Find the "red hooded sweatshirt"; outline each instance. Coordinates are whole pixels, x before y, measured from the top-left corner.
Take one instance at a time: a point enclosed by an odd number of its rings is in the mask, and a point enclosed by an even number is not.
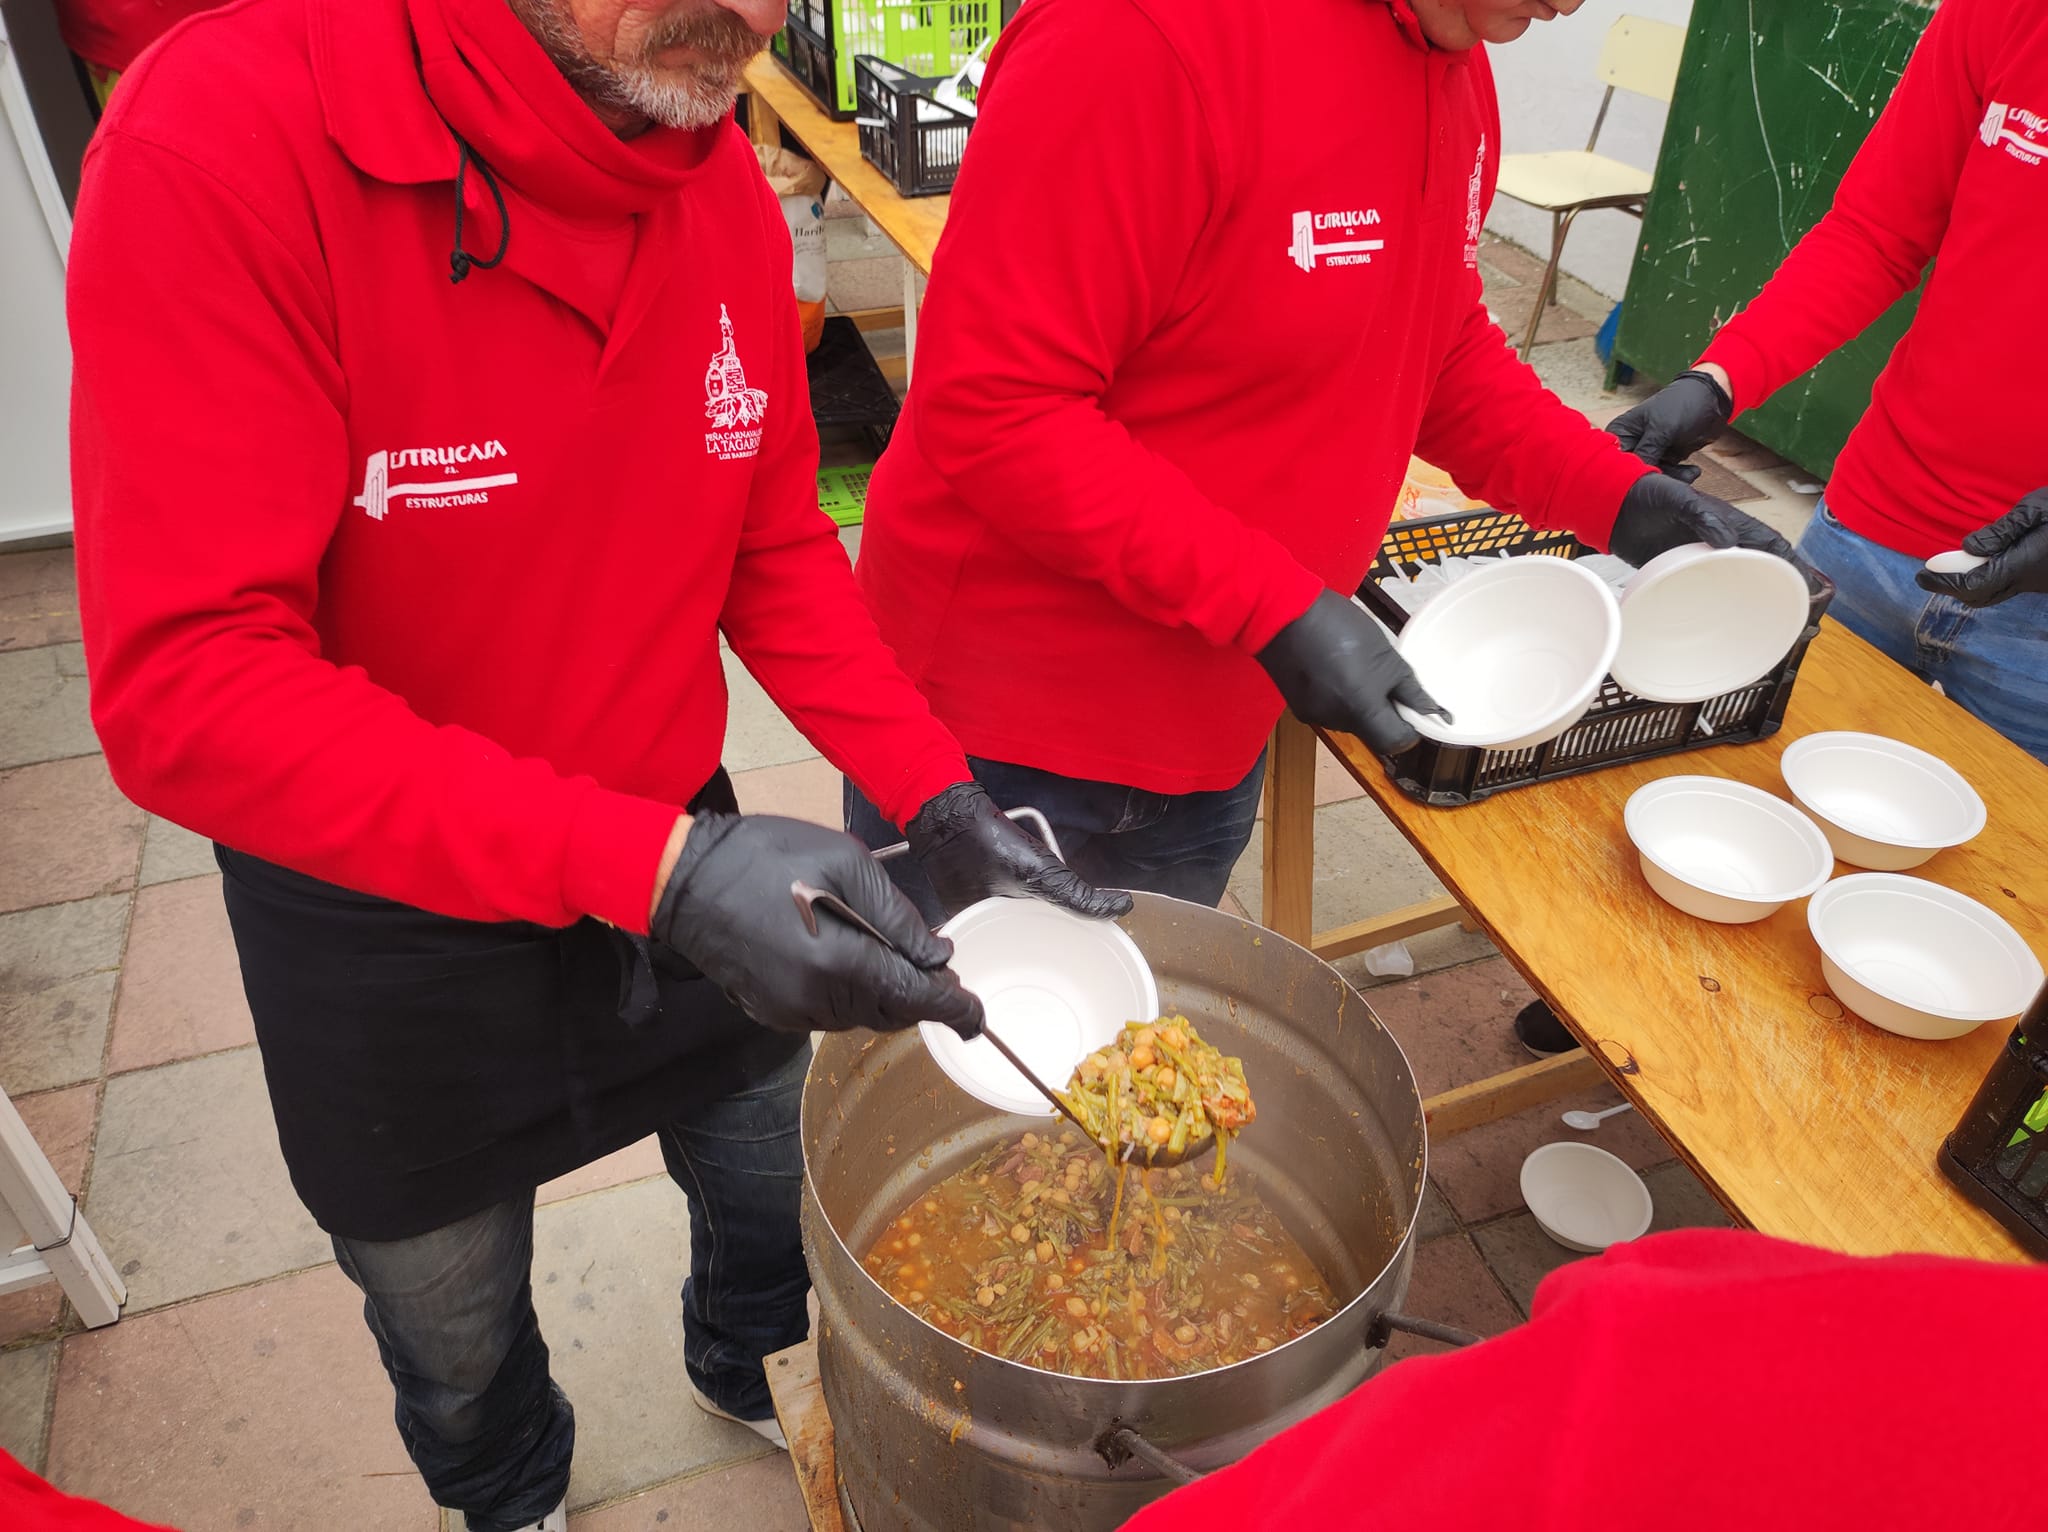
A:
[[[2048,1353],[2040,1318],[2048,1298],[2048,1270],[1914,1255],[1861,1260],[1740,1232],[1697,1230],[1654,1237],[1560,1269],[1538,1289],[1530,1323],[1473,1349],[1408,1359],[1232,1466],[1162,1500],[1126,1524],[1126,1532],[1183,1532],[1187,1529],[1442,1529],[1446,1532],[1580,1532],[1593,1526],[1663,1532],[2029,1532],[2042,1526],[2040,1437],[2027,1423]],[[1411,1291],[1409,1307],[1428,1316],[1428,1295]]]
[[[1851,530],[1916,559],[1947,550],[2048,482],[2048,419],[2030,379],[2048,362],[2048,304],[2041,292],[2044,247],[2048,249],[2048,9],[2037,0],[1942,0],[1890,102],[1844,176],[1830,212],[1802,239],[1754,301],[1719,331],[1703,357],[1728,371],[1737,409],[1752,407],[1865,329],[1933,267],[1911,326],[1890,358],[1827,486],[1828,505]]]
[[[997,44],[920,325],[916,375],[906,414],[871,483],[859,574],[886,640],[972,754],[1167,793],[1230,787],[1251,769],[1282,703],[1253,656],[1324,589],[1355,590],[1380,544],[1413,450],[1449,471],[1470,494],[1603,545],[1625,491],[1647,470],[1543,389],[1484,311],[1477,245],[1498,162],[1498,114],[1485,54],[1433,50],[1403,0],[1031,0]]]
[[[73,458],[82,602],[95,717],[115,779],[141,805],[246,852],[332,882],[460,918],[566,924],[586,915],[645,931],[657,860],[677,811],[718,767],[727,710],[718,634],[823,752],[899,819],[967,773],[959,749],[878,643],[832,526],[815,505],[816,449],[783,218],[736,128],[613,137],[499,0],[245,0],[187,22],[125,79],[91,149],[70,259],[69,310],[76,357]],[[485,262],[450,283],[459,200],[461,245]]]

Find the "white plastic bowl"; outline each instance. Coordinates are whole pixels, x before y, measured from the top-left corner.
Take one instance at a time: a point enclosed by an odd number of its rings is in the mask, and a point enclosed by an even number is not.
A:
[[[1625,829],[1638,851],[1643,874],[1655,893],[1682,911],[1710,921],[1740,925],[1764,919],[1789,902],[1815,893],[1833,875],[1835,858],[1822,831],[1807,816],[1775,796],[1745,784],[1707,776],[1675,776],[1647,784],[1631,795],[1624,808]]]
[[[1780,769],[1795,799],[1819,822],[1837,857],[1853,866],[1896,872],[1923,864],[1939,850],[1968,842],[1984,829],[1987,811],[1979,795],[1961,775],[1939,758],[1899,741],[1854,731],[1811,734],[1786,747]]]
[[[1114,1040],[1128,1020],[1149,1021],[1159,1016],[1159,994],[1151,967],[1127,933],[1113,921],[1085,919],[1040,900],[995,898],[967,907],[939,930],[956,945],[952,970],[983,1003],[988,1024],[1047,1085],[1059,1090],[1085,1055]],[[993,1108],[1022,1115],[1051,1116],[1055,1111],[985,1038],[965,1041],[944,1025],[925,1021],[919,1031],[939,1068],[958,1086]]]
[[[1540,1146],[1525,1159],[1519,1176],[1523,1198],[1543,1231],[1559,1244],[1578,1251],[1600,1252],[1612,1245],[1641,1237],[1649,1228],[1654,1213],[1652,1197],[1644,1181],[1625,1162],[1608,1152],[1584,1143],[1558,1142]]]
[[[1620,608],[1613,593],[1602,579],[1562,557],[1532,556],[1504,560],[1473,572],[1434,597],[1400,632],[1396,645],[1426,690],[1454,715],[1454,723],[1400,709],[1423,736],[1448,744],[1497,749],[1525,748],[1552,740],[1575,724],[1591,705],[1611,665],[1620,637]]]
[[[1837,878],[1810,899],[1808,925],[1822,955],[1823,972],[1830,991],[1847,1009],[1874,1025],[1903,1036],[1933,1040],[1962,1036],[1985,1022],[2012,1018],[2024,1009],[2045,980],[2041,962],[2011,925],[1983,904],[1933,882],[1891,873],[1861,873]]]
[[[1809,620],[1810,598],[1804,575],[1787,560],[1753,549],[1715,549],[1702,542],[1672,549],[1646,563],[1631,579],[1621,599],[1622,636],[1611,670],[1618,685],[1642,699],[1668,703],[1702,702],[1748,686],[1769,673],[1791,650]]]

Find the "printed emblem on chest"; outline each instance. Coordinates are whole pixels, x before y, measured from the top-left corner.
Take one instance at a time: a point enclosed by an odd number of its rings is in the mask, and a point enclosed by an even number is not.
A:
[[[733,325],[725,305],[721,304],[719,324],[723,343],[711,360],[705,376],[706,402],[705,415],[714,428],[705,433],[706,452],[722,461],[755,457],[759,449],[768,402],[766,391],[749,386],[736,346]]]
[[[1986,147],[1998,149],[2025,164],[2039,166],[2048,158],[2048,118],[2032,111],[1994,101],[1988,107],[1979,129],[1979,138]]]
[[[1380,228],[1382,220],[1377,209],[1351,208],[1326,212],[1300,211],[1293,214],[1288,256],[1303,272],[1314,272],[1320,268],[1371,265],[1375,253],[1385,249],[1385,238],[1366,233]]]
[[[352,498],[353,505],[364,510],[371,520],[382,522],[394,507],[425,510],[490,504],[494,490],[518,484],[518,474],[507,467],[494,472],[463,472],[474,467],[507,459],[507,449],[500,440],[488,440],[440,446],[377,450],[367,454],[362,492]]]

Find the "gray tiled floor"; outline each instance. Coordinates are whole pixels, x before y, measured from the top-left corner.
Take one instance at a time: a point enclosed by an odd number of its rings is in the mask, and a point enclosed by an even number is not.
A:
[[[0,1448],[39,1472],[43,1464],[46,1403],[59,1348],[53,1341],[0,1353]]]
[[[19,1095],[93,1078],[100,1070],[111,1006],[132,901],[127,894],[0,914],[0,1077],[10,1094]]]
[[[100,748],[90,721],[82,645],[60,644],[0,653],[0,769],[38,762],[91,754]]]
[[[139,882],[145,886],[218,873],[212,843],[205,838],[161,818],[150,816]]]

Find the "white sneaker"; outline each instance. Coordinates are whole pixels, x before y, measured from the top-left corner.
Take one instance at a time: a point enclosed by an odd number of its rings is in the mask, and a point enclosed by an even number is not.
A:
[[[787,1451],[787,1443],[781,1428],[773,1415],[761,1420],[745,1420],[719,1407],[692,1384],[690,1394],[698,1408],[708,1415],[736,1423],[753,1432],[779,1449]]]
[[[568,1532],[568,1523],[565,1499],[561,1504],[537,1522],[529,1524],[518,1532]]]

